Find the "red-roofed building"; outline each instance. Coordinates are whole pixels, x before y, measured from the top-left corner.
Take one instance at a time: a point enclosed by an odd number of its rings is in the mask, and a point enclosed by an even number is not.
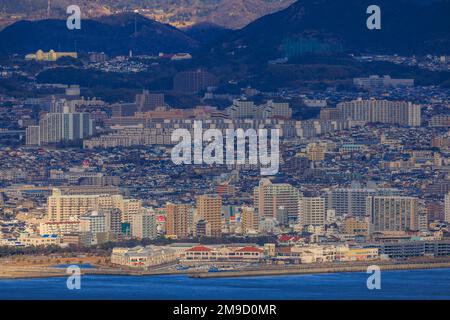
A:
[[[248,247],[244,247],[237,250],[235,250],[235,256],[236,258],[245,259],[252,259],[250,260],[256,259],[258,260],[263,258],[264,256],[264,250],[254,247],[246,246]]]
[[[186,250],[186,252],[209,252],[213,250],[213,249],[203,246],[196,246]]]
[[[300,242],[304,242],[302,238],[299,236],[284,235],[280,235],[278,238],[279,243],[286,244],[291,244],[289,245],[295,244]]]
[[[293,236],[285,235],[281,235],[278,237],[278,241],[281,242],[289,242],[292,237]]]
[[[185,251],[185,259],[188,260],[210,260],[211,258],[212,249],[204,246],[195,246]]]
[[[244,247],[236,250],[235,252],[248,252],[261,253],[265,251],[263,250],[255,247],[249,246],[248,247]]]

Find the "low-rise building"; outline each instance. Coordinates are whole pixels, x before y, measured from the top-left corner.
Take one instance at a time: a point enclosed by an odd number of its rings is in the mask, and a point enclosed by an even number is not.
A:
[[[190,261],[258,261],[264,258],[264,250],[260,248],[252,246],[240,247],[239,248],[225,247],[216,248],[203,246],[195,246],[185,251],[183,256],[183,260]]]
[[[149,246],[145,247],[125,248],[114,248],[111,257],[111,262],[115,264],[134,268],[138,267],[143,268],[147,268],[155,266],[162,265],[175,262],[179,259],[179,255],[178,251],[172,248],[163,246]]]
[[[55,235],[47,235],[43,236],[37,235],[31,235],[27,234],[25,235],[21,235],[18,240],[22,245],[27,246],[40,246],[59,245],[60,243],[60,238],[59,238]]]

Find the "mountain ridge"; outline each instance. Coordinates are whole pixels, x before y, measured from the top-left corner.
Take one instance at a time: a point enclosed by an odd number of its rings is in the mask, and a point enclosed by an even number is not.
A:
[[[23,53],[34,52],[38,49],[47,50],[51,49],[69,51],[103,51],[111,55],[126,54],[131,50],[138,54],[156,54],[160,52],[194,52],[204,56],[212,55],[214,59],[221,61],[227,60],[243,64],[265,63],[269,60],[297,55],[309,50],[313,53],[350,53],[426,54],[431,53],[450,54],[450,31],[449,24],[450,0],[380,0],[382,26],[381,30],[368,30],[366,26],[368,0],[301,0],[282,10],[260,18],[239,30],[229,30],[210,24],[180,30],[170,25],[164,24],[133,13],[125,13],[82,20],[82,30],[67,30],[64,20],[19,21],[0,32],[0,54]]]
[[[417,54],[424,53],[450,53],[450,0],[429,1],[383,0],[378,1],[381,11],[382,30],[367,30],[366,21],[369,16],[366,12],[367,7],[373,3],[367,0],[302,0],[281,11],[267,15],[254,21],[247,26],[228,35],[220,45],[209,49],[215,52],[225,50],[223,54],[247,56],[252,56],[248,59],[254,59],[257,53],[261,57],[261,49],[264,48],[266,58],[275,58],[283,56],[282,47],[284,40],[312,39],[325,43],[338,42],[342,47],[342,51],[360,52]],[[238,50],[245,46],[247,50]]]
[[[103,0],[99,1],[83,0],[78,0],[76,4],[80,6],[84,18],[92,19],[99,16],[115,14],[122,12],[136,12],[163,23],[170,24],[178,28],[190,27],[195,24],[206,22],[214,23],[229,29],[237,29],[266,14],[285,8],[296,0],[169,0]],[[66,9],[68,5],[75,4],[67,0],[51,0],[50,17],[47,14],[47,0],[0,0],[0,25],[7,25],[11,22],[9,16],[19,16],[23,19],[32,20],[40,20],[44,18],[56,18],[62,19],[66,17]],[[1,13],[6,13],[2,24],[2,17]]]
[[[50,19],[37,21],[19,21],[1,31],[0,36],[0,54],[10,54],[14,53],[23,54],[34,52],[39,49],[46,50],[54,49],[60,51],[97,51],[115,55],[127,54],[131,50],[138,54],[157,54],[161,52],[188,52],[199,46],[199,42],[172,26],[160,23],[135,14],[123,14],[91,20],[82,20],[81,30],[68,30],[65,20]]]

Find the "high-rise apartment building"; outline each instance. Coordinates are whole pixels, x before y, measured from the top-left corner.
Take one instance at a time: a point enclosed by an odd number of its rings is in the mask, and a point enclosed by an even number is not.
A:
[[[117,239],[121,237],[122,231],[122,215],[121,210],[120,210],[116,208],[115,209],[111,209],[105,210],[104,209],[102,213],[105,215],[105,220],[107,232],[109,232],[113,235],[117,237]]]
[[[50,109],[50,113],[76,113],[76,109],[75,105],[69,103],[69,101],[65,99],[53,99],[51,102]]]
[[[327,209],[335,210],[337,216],[355,216],[362,217],[366,215],[366,201],[367,197],[375,195],[375,190],[369,189],[348,189],[340,188],[331,191],[327,193]]]
[[[156,216],[154,213],[147,210],[143,210],[143,212],[138,214],[133,214],[131,217],[131,233],[134,238],[141,239],[155,239],[157,236],[156,220]]]
[[[418,199],[414,197],[388,196],[372,196],[367,198],[367,214],[370,218],[370,232],[395,231],[399,231],[418,230],[419,225],[418,216]]]
[[[322,108],[320,111],[320,120],[328,121],[333,120],[342,120],[342,115],[341,111],[335,108]]]
[[[295,220],[297,219],[299,212],[299,201],[301,194],[298,189],[288,184],[273,184],[269,179],[262,179],[259,184],[254,190],[254,205],[260,217],[266,217],[277,218],[278,207],[283,207],[287,210],[289,218]]]
[[[135,116],[135,113],[138,112],[138,105],[135,103],[116,103],[111,106],[112,113],[112,117],[131,117]]]
[[[166,215],[166,235],[170,237],[176,236],[179,239],[186,239],[189,235],[190,231],[192,228],[188,223],[193,219],[190,219],[191,211],[192,210],[191,206],[184,204],[179,204],[167,203],[165,207]]]
[[[122,222],[130,222],[130,216],[141,212],[141,201],[134,199],[124,199],[121,195],[99,194],[79,194],[63,195],[59,189],[54,189],[52,194],[48,199],[47,203],[48,221],[69,221],[73,218],[78,218],[84,215],[91,210],[102,210],[117,209],[121,211],[121,216]]]
[[[137,111],[140,112],[152,111],[159,107],[164,107],[165,105],[165,98],[164,94],[158,93],[152,93],[147,90],[144,90],[142,94],[137,94],[135,103],[137,107]]]
[[[139,239],[143,239],[145,238],[149,239],[153,239],[157,238],[157,233],[156,214],[152,210],[148,209],[143,209],[142,213],[131,216],[131,227],[132,235],[134,229],[134,236]]]
[[[175,75],[174,80],[174,91],[186,93],[196,93],[199,91],[211,86],[216,86],[218,82],[217,78],[212,74],[206,71],[200,70],[194,71],[184,71],[179,73]]]
[[[335,210],[337,216],[351,216],[362,217],[366,216],[366,200],[368,196],[400,196],[400,190],[387,188],[377,189],[344,188],[338,188],[327,192],[326,198],[326,208],[329,209]]]
[[[107,228],[106,217],[102,212],[94,211],[90,211],[78,219],[80,220],[80,231],[83,232],[90,232],[95,235],[95,234],[100,233],[105,233],[108,231]]]
[[[266,118],[271,118],[290,119],[292,116],[292,110],[290,107],[289,103],[283,102],[274,102],[273,100],[269,100],[264,106],[263,104],[263,117]]]
[[[26,144],[30,146],[36,146],[40,145],[40,127],[38,126],[28,126],[26,129]]]
[[[202,219],[195,223],[195,227],[194,234],[196,237],[202,237],[211,236],[211,226],[206,220]]]
[[[242,207],[241,218],[242,233],[247,233],[251,231],[257,231],[259,227],[259,219],[258,215],[255,211],[254,208],[248,207]]]
[[[276,220],[280,226],[286,227],[290,224],[288,211],[283,207],[281,206],[277,209],[277,213]]]
[[[410,102],[402,101],[394,101],[370,99],[370,100],[357,99],[349,102],[342,102],[337,105],[337,109],[341,112],[343,119],[349,119],[359,121],[374,122],[378,122],[390,124],[395,124],[409,126],[421,126],[421,107]]]
[[[230,118],[234,119],[238,119],[240,118],[245,119],[249,119],[253,118],[258,115],[257,114],[257,110],[258,108],[253,101],[247,100],[240,100],[236,99],[233,101],[233,105],[228,108],[227,107],[227,112]]]
[[[325,203],[325,199],[320,197],[303,197],[300,201],[300,221],[301,225],[306,225],[323,226],[325,223],[326,216]]]
[[[41,145],[66,141],[82,140],[94,134],[94,125],[89,113],[48,113],[40,120],[39,125],[40,128],[39,141]]]
[[[450,191],[445,197],[445,205],[444,203],[445,209],[445,221],[448,223],[450,223]]]
[[[88,211],[87,213],[79,218],[80,223],[80,227],[81,237],[83,238],[82,242],[86,245],[91,245],[101,243],[109,240],[111,238],[107,237],[109,233],[107,221],[107,216],[101,211]]]
[[[202,219],[206,220],[210,227],[212,236],[221,236],[222,232],[222,197],[215,195],[204,195],[197,197],[196,203],[197,215]]]
[[[242,100],[236,99],[233,101],[233,105],[227,108],[227,113],[230,118],[235,119],[260,119],[271,118],[290,119],[292,116],[292,110],[289,105],[289,103],[281,102],[275,102],[272,100],[267,101],[267,103],[262,105],[256,105],[253,101],[247,100]]]
[[[122,213],[122,221],[123,223],[127,223],[131,222],[131,216],[142,212],[142,204],[141,200],[137,199],[125,199],[121,196],[117,196],[113,198],[115,206],[114,207],[119,209]]]

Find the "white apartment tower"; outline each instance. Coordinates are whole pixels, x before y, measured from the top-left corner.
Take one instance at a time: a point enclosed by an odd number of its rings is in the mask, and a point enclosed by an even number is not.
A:
[[[357,121],[376,122],[409,126],[421,126],[421,107],[410,102],[402,101],[394,101],[370,99],[370,100],[357,99],[352,101],[342,102],[337,105],[337,109],[341,112],[343,119],[349,119]]]

